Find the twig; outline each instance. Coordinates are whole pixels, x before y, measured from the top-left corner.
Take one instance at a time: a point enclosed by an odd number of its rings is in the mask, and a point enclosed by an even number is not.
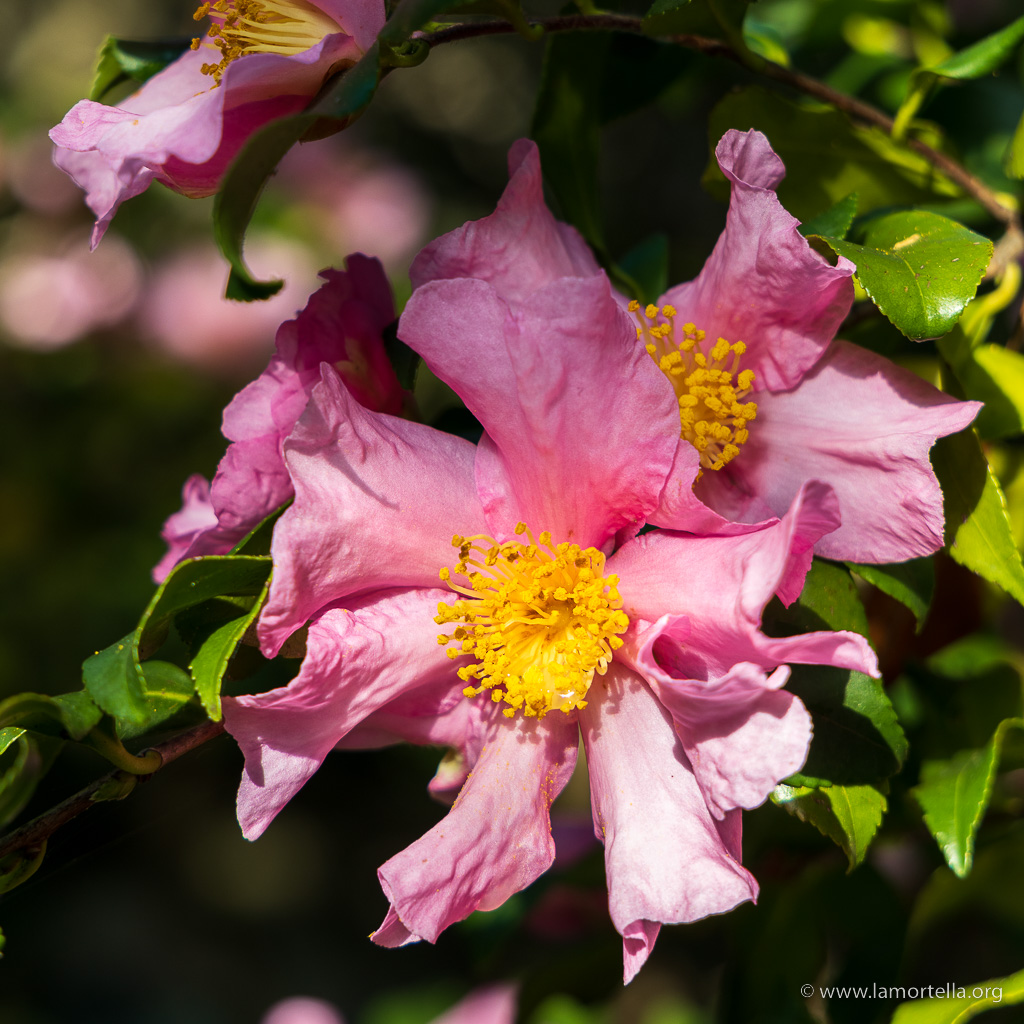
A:
[[[17,851],[38,849],[63,825],[98,803],[97,794],[104,788],[116,788],[128,774],[120,770],[116,770],[91,783],[80,791],[31,821],[0,838],[0,859]],[[150,749],[161,755],[161,769],[184,754],[216,737],[225,731],[223,722],[207,721]]]
[[[755,66],[727,44],[719,40],[701,36],[680,34],[666,37],[667,41],[709,55],[730,59],[751,71],[831,104],[856,121],[876,126],[891,134],[894,119],[869,103],[841,92],[813,77],[758,58]],[[919,154],[975,199],[992,217],[1007,226],[1008,241],[1004,249],[1013,250],[1014,257],[1024,249],[1024,235],[1018,213],[1003,204],[990,188],[953,158],[910,136],[903,143]],[[546,33],[584,30],[626,32],[644,35],[642,19],[618,14],[580,14],[530,20],[531,25],[543,27]],[[455,24],[426,34],[422,37],[431,47],[474,37],[515,32],[515,27],[504,21],[481,21]]]

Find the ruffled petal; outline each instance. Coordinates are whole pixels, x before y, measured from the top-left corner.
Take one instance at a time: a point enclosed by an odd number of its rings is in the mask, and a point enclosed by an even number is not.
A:
[[[489,282],[501,297],[514,304],[561,277],[591,277],[600,269],[589,248],[576,230],[555,220],[544,201],[539,152],[534,142],[523,138],[512,146],[508,158],[510,181],[493,215],[467,224],[437,239],[424,248],[413,263],[409,273],[415,290],[430,281],[460,278],[472,278]]]
[[[797,228],[799,222],[781,206],[774,189],[786,171],[761,132],[729,130],[715,149],[719,164],[732,187],[726,227],[697,279],[671,289],[658,304],[670,303],[678,309],[680,321],[692,321],[712,339],[725,336],[730,342],[744,341],[748,349],[741,366],[755,371],[755,389],[781,390],[795,386],[820,357],[850,309],[853,299],[853,264],[841,256],[835,268],[811,248]]]
[[[433,616],[438,601],[447,593],[439,590],[387,591],[352,602],[348,608],[329,608],[309,626],[305,657],[298,676],[286,686],[260,694],[225,699],[224,721],[247,760],[238,795],[238,817],[244,836],[256,839],[319,767],[329,750],[370,714],[407,691],[433,689],[436,703],[462,692],[451,661],[437,642]]]
[[[432,371],[453,388],[483,425],[486,435],[478,451],[477,482],[492,531],[506,537],[521,518],[535,531],[550,530],[556,539],[601,547],[623,526],[640,523],[656,505],[674,454],[678,435],[678,408],[671,388],[643,349],[635,345],[635,329],[614,299],[604,274],[584,279],[564,279],[546,287],[511,309],[487,282],[472,280],[430,282],[415,292],[400,322],[400,336],[422,355]]]
[[[211,552],[191,550],[198,540],[216,527],[217,519],[210,500],[210,486],[203,476],[196,474],[188,478],[182,489],[182,508],[167,518],[161,532],[161,536],[168,546],[168,550],[152,572],[154,582],[160,584],[179,561],[194,554],[206,554]]]
[[[642,672],[674,719],[676,730],[712,814],[718,819],[734,808],[751,809],[761,805],[780,781],[801,768],[806,758],[813,730],[809,713],[797,697],[781,689],[789,677],[789,669],[783,666],[769,677],[758,666],[741,662],[723,676],[706,681],[675,678],[657,661],[653,650],[658,631],[655,627],[645,638],[640,663]]]
[[[646,962],[653,948],[661,927],[661,923],[643,920],[633,922],[624,929],[622,935],[623,940],[624,984],[629,984]]]
[[[455,528],[466,535],[485,532],[485,522],[473,482],[474,445],[419,424],[368,411],[354,400],[331,367],[324,364],[322,382],[314,388],[310,403],[285,446],[285,458],[295,489],[295,501],[276,524],[272,546],[274,573],[268,601],[259,621],[259,633],[264,652],[273,657],[287,637],[321,609],[347,595],[390,587],[437,585],[439,569],[452,561],[451,537]]]
[[[638,675],[614,662],[605,676],[596,680],[590,691],[591,700],[579,715],[590,774],[595,830],[605,843],[610,915],[623,938],[627,980],[639,969],[657,933],[651,924],[688,922],[727,911],[758,894],[756,881],[732,856],[723,842],[678,739],[672,719]]]
[[[824,533],[838,525],[839,518],[834,495],[828,486],[814,480],[805,485],[782,520],[741,536],[687,536],[662,530],[642,535],[620,549],[607,562],[607,570],[619,574],[624,609],[631,619],[657,620],[666,613],[690,616],[695,633],[690,642],[702,643],[705,634],[744,632],[758,624],[765,604],[776,591],[789,604],[799,593],[811,561],[813,544]],[[742,658],[734,658],[719,669],[725,671]]]
[[[555,853],[550,831],[549,806],[571,777],[576,759],[578,732],[575,716],[553,711],[542,720],[504,717],[496,705],[490,706],[490,729],[478,761],[450,812],[435,828],[382,866],[377,875],[398,919],[410,934],[433,943],[445,928],[476,910],[494,909],[549,868]],[[391,944],[394,927],[372,937],[380,944]]]
[[[914,374],[858,346],[836,340],[816,366],[792,391],[758,394],[759,411],[740,454],[719,473],[705,473],[695,490],[698,496],[725,516],[750,521],[761,516],[765,506],[780,515],[806,480],[815,478],[827,481],[838,495],[843,524],[817,542],[815,551],[828,558],[887,563],[928,555],[943,545],[943,499],[928,454],[936,438],[962,430],[976,417],[980,403],[955,401]]]

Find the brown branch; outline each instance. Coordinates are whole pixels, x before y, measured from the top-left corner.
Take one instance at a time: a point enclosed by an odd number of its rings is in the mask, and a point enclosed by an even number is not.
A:
[[[729,59],[755,73],[835,106],[856,121],[875,126],[891,134],[894,119],[869,103],[836,90],[820,80],[759,58],[749,59],[722,41],[701,36],[680,34],[667,37],[667,41],[708,55]],[[1007,226],[1008,248],[1014,256],[1024,249],[1024,238],[1018,213],[1004,205],[990,188],[956,160],[915,138],[907,137],[905,145],[919,154],[976,200],[994,218]],[[583,30],[624,32],[644,34],[641,18],[612,14],[580,14],[530,20],[530,25],[543,27],[546,33]],[[430,47],[479,36],[516,32],[514,25],[501,21],[481,21],[455,24],[423,35]]]
[[[91,783],[80,791],[26,824],[0,838],[0,859],[16,851],[36,851],[63,825],[99,802],[97,795],[104,787],[115,788],[127,778],[138,778],[120,770],[116,770]],[[225,731],[223,722],[208,721],[151,748],[161,756],[161,769],[184,754],[216,737]]]

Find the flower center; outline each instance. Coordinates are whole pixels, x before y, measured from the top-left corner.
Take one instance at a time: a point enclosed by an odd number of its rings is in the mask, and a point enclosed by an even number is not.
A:
[[[720,337],[708,354],[701,350],[706,334],[692,323],[677,325],[675,308],[668,304],[661,308],[649,304],[642,313],[635,299],[628,308],[638,322],[637,339],[644,339],[646,350],[673,385],[678,397],[682,436],[698,450],[702,469],[719,470],[732,460],[749,436],[748,425],[757,415],[757,403],[742,401],[749,394],[755,378],[752,370],[739,370],[740,357],[747,351],[744,342],[731,343]]]
[[[500,544],[488,536],[454,537],[452,543],[460,555],[454,573],[467,579],[469,588],[451,582],[452,571],[442,567],[439,577],[467,599],[438,605],[437,624],[459,623],[451,634],[438,635],[438,644],[457,644],[446,652],[450,658],[471,654],[477,661],[458,670],[460,680],[477,682],[463,691],[470,698],[490,688],[492,701],[510,704],[503,713],[510,718],[520,709],[526,717],[543,717],[548,711],[582,709],[595,671],[603,675],[630,621],[621,609],[617,575],[603,576],[605,557],[599,550],[562,542],[553,547],[550,533],[544,531],[536,541],[524,523],[516,525],[516,536],[526,534],[529,544],[514,540]]]
[[[308,50],[327,35],[341,31],[340,26],[306,0],[217,0],[203,3],[194,13],[194,20],[199,21],[208,16],[212,19],[208,34],[221,53],[221,62],[203,64],[202,73],[213,77],[218,85],[225,68],[235,59],[246,54],[259,52],[292,55]],[[191,43],[193,51],[199,48],[202,40],[194,38]]]

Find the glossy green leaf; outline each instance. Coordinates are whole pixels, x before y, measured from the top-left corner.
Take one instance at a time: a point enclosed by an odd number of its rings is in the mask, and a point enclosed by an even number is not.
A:
[[[1024,604],[1024,566],[1013,538],[1005,500],[1000,486],[985,457],[975,432],[969,430],[938,440],[932,451],[932,463],[943,490],[945,522],[945,540],[952,557],[962,565],[1000,587],[1017,600]]]
[[[1024,719],[1016,718],[1002,721],[989,742],[980,749],[960,751],[950,759],[923,761],[920,783],[911,791],[922,808],[926,825],[938,843],[950,868],[961,878],[971,870],[976,835],[988,805],[1005,734],[1011,728],[1024,728]]]
[[[804,236],[817,235],[826,235],[844,239],[857,213],[858,201],[857,193],[851,193],[808,221],[801,224],[799,230]]]
[[[869,225],[863,246],[833,236],[823,238],[837,254],[846,257],[856,264],[858,280],[881,311],[900,331],[913,340],[936,338],[950,331],[974,295],[992,255],[992,241],[951,220],[931,212],[917,210],[897,213],[875,219]]]
[[[277,293],[284,284],[280,281],[260,282],[254,278],[245,263],[243,252],[244,237],[263,189],[279,162],[294,144],[311,132],[323,134],[341,130],[358,117],[371,101],[380,79],[380,50],[376,42],[359,62],[336,77],[317,102],[303,113],[271,122],[251,137],[228,169],[214,203],[214,234],[221,251],[231,266],[226,294],[227,298],[243,301],[265,299]]]
[[[867,850],[879,827],[887,806],[886,797],[877,789],[871,785],[851,786],[836,785],[824,788],[795,787],[783,784],[776,787],[771,799],[803,821],[813,825],[824,835],[831,839],[846,853],[850,871],[862,863]]]
[[[995,344],[980,344],[972,347],[961,330],[955,330],[940,341],[940,351],[951,367],[967,398],[985,403],[975,423],[981,437],[991,440],[1015,436],[1024,432],[1024,355]]]
[[[170,717],[193,696],[193,682],[184,670],[168,662],[150,661],[140,664],[135,654],[132,634],[84,661],[83,680],[90,696],[101,709],[114,718],[119,736],[126,737],[137,735]]]
[[[802,700],[813,718],[814,734],[805,767],[785,781],[790,785],[812,787],[836,784],[850,786],[876,784],[898,771],[907,752],[906,738],[880,681],[850,670],[821,666],[794,665],[787,688]],[[799,600],[788,610],[766,614],[766,626],[779,633],[828,629],[847,629],[867,635],[867,618],[849,571],[837,564],[815,558]]]
[[[596,249],[605,251],[597,174],[600,143],[600,103],[606,65],[613,37],[607,33],[556,34],[547,40],[543,73],[530,133],[539,146],[544,174],[561,208],[563,218],[573,224]]]
[[[709,118],[709,140],[711,152],[728,128],[763,131],[786,166],[787,174],[776,190],[783,205],[801,221],[809,220],[856,191],[861,215],[879,208],[929,203],[961,194],[958,188],[914,151],[895,141],[879,129],[854,126],[839,110],[793,103],[756,85],[731,93],[717,104]],[[727,201],[730,188],[712,155],[703,178],[703,185],[713,194]]]
[[[906,606],[914,615],[919,632],[927,617],[933,596],[935,579],[932,558],[919,558],[899,563],[884,565],[846,563],[850,570],[888,595]]]
[[[621,269],[637,283],[640,290],[636,297],[642,304],[653,303],[666,292],[668,285],[669,242],[666,235],[659,233],[652,235],[625,255],[620,262]]]
[[[1020,17],[1005,28],[952,55],[927,69],[932,74],[946,78],[962,80],[979,78],[992,72],[1008,59],[1024,38],[1024,17]]]
[[[1024,1002],[1024,969],[1010,976],[997,978],[957,987],[955,991],[941,997],[921,999],[904,1003],[898,1007],[889,1024],[965,1024],[986,1010],[1015,1005]],[[1009,1022],[1010,1017],[1003,1014],[998,1019]]]
[[[269,578],[248,611],[215,628],[202,643],[189,666],[197,693],[210,718],[218,722],[222,716],[220,696],[221,683],[230,661],[242,637],[256,619],[265,599],[269,585]]]
[[[114,87],[124,82],[144,83],[188,50],[191,41],[188,37],[161,41],[130,41],[108,36],[100,48],[93,80],[89,95],[90,100],[99,101]]]
[[[1022,114],[1003,158],[1003,168],[1008,177],[1019,179],[1024,178],[1024,114]]]
[[[0,703],[0,727],[17,726],[54,737],[68,737],[75,740],[80,739],[99,722],[102,713],[84,690],[54,698],[48,695],[28,693],[15,694]]]
[[[172,617],[186,609],[221,596],[256,596],[261,592],[271,572],[271,560],[268,556],[228,555],[224,556],[203,556],[185,561],[176,566],[157,590],[140,621],[133,639],[142,659],[161,645]]]

